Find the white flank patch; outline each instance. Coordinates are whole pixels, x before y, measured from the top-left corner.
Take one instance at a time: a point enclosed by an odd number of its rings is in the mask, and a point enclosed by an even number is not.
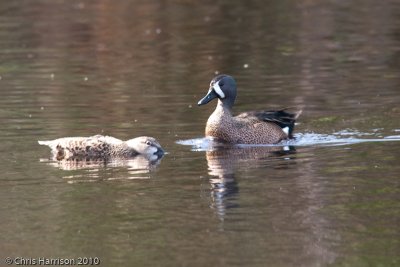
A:
[[[286,127],[281,129],[284,131],[288,136],[289,134],[289,127]]]
[[[214,83],[213,87],[214,91],[218,94],[221,99],[225,98],[225,95],[219,85],[217,81],[216,83]]]

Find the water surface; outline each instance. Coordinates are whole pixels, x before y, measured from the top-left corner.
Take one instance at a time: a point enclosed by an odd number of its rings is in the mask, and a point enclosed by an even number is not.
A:
[[[4,1],[0,3],[0,152],[0,195],[2,203],[0,221],[0,257],[53,258],[99,257],[104,266],[400,266],[400,192],[399,181],[400,136],[399,52],[400,6],[398,1],[326,1],[322,3],[311,1],[207,1],[200,3],[181,1],[158,2],[140,1]],[[203,147],[205,122],[215,106],[215,102],[197,108],[196,102],[206,94],[210,80],[218,73],[228,73],[236,78],[239,89],[235,112],[292,106],[304,109],[296,127],[296,140],[276,146]],[[108,134],[124,140],[145,134],[156,137],[168,153],[156,164],[150,166],[138,161],[73,167],[50,161],[48,149],[38,145],[36,141],[69,136],[87,136],[95,134]]]

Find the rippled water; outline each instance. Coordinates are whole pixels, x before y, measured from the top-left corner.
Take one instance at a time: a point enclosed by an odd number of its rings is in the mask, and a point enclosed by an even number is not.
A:
[[[400,266],[400,197],[399,177],[400,139],[399,2],[390,0],[378,4],[374,1],[237,1],[206,1],[201,3],[184,1],[155,2],[147,1],[1,1],[0,6],[0,156],[0,195],[2,203],[0,221],[0,257],[55,258],[99,257],[104,266]],[[304,109],[296,127],[295,140],[272,146],[216,146],[203,136],[205,123],[215,106],[214,102],[198,108],[196,103],[207,92],[209,83],[216,73],[229,73],[237,79],[238,95],[235,112],[292,106]],[[126,161],[100,162],[54,162],[47,147],[38,146],[37,141],[69,136],[87,136],[95,134],[106,134],[123,139],[144,135],[156,136],[167,153],[160,161],[149,162],[139,158]]]

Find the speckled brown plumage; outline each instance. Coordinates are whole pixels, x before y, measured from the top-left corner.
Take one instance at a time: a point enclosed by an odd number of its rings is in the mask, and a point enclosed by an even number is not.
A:
[[[233,78],[227,75],[219,75],[211,81],[209,92],[203,99],[199,101],[199,105],[206,104],[215,98],[218,98],[218,103],[215,110],[208,119],[205,131],[206,136],[212,137],[224,142],[236,144],[275,144],[285,139],[292,138],[292,132],[294,127],[295,119],[300,115],[301,111],[295,114],[288,113],[284,110],[272,111],[248,112],[240,114],[236,117],[232,116],[231,110],[234,104],[236,97],[236,84]],[[282,130],[287,127],[287,131]]]
[[[163,151],[159,143],[153,137],[140,137],[128,140],[129,141],[123,141],[113,137],[100,135],[97,135],[89,137],[69,137],[61,138],[49,141],[39,141],[39,144],[48,146],[52,149],[53,155],[56,160],[70,159],[76,157],[99,158],[110,158],[115,157],[124,158],[133,157],[140,154],[151,156],[158,153],[162,154]]]
[[[284,139],[288,138],[287,134],[275,123],[261,121],[256,117],[249,116],[245,117],[241,117],[240,116],[233,117],[228,110],[221,105],[218,105],[216,109],[208,119],[205,131],[206,136],[210,136],[225,142],[237,144],[262,144],[277,143]]]

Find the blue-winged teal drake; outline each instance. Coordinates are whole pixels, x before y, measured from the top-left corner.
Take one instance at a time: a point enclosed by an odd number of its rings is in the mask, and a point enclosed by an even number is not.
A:
[[[138,155],[143,155],[149,157],[158,156],[162,156],[164,152],[157,140],[151,137],[144,136],[124,141],[110,136],[97,135],[89,137],[69,137],[61,138],[49,141],[37,141],[41,145],[45,145],[50,147],[54,156],[57,160],[67,159],[75,157],[102,158],[125,158],[134,157]]]
[[[206,104],[215,98],[218,98],[218,103],[215,110],[208,119],[205,131],[206,136],[215,138],[219,141],[235,144],[275,144],[283,140],[293,138],[293,132],[295,121],[302,111],[299,111],[293,114],[286,111],[285,109],[276,111],[255,111],[242,113],[234,117],[231,111],[236,99],[237,91],[235,80],[230,76],[222,74],[217,76],[211,81],[209,90],[206,96],[199,101],[197,105],[202,105]]]

